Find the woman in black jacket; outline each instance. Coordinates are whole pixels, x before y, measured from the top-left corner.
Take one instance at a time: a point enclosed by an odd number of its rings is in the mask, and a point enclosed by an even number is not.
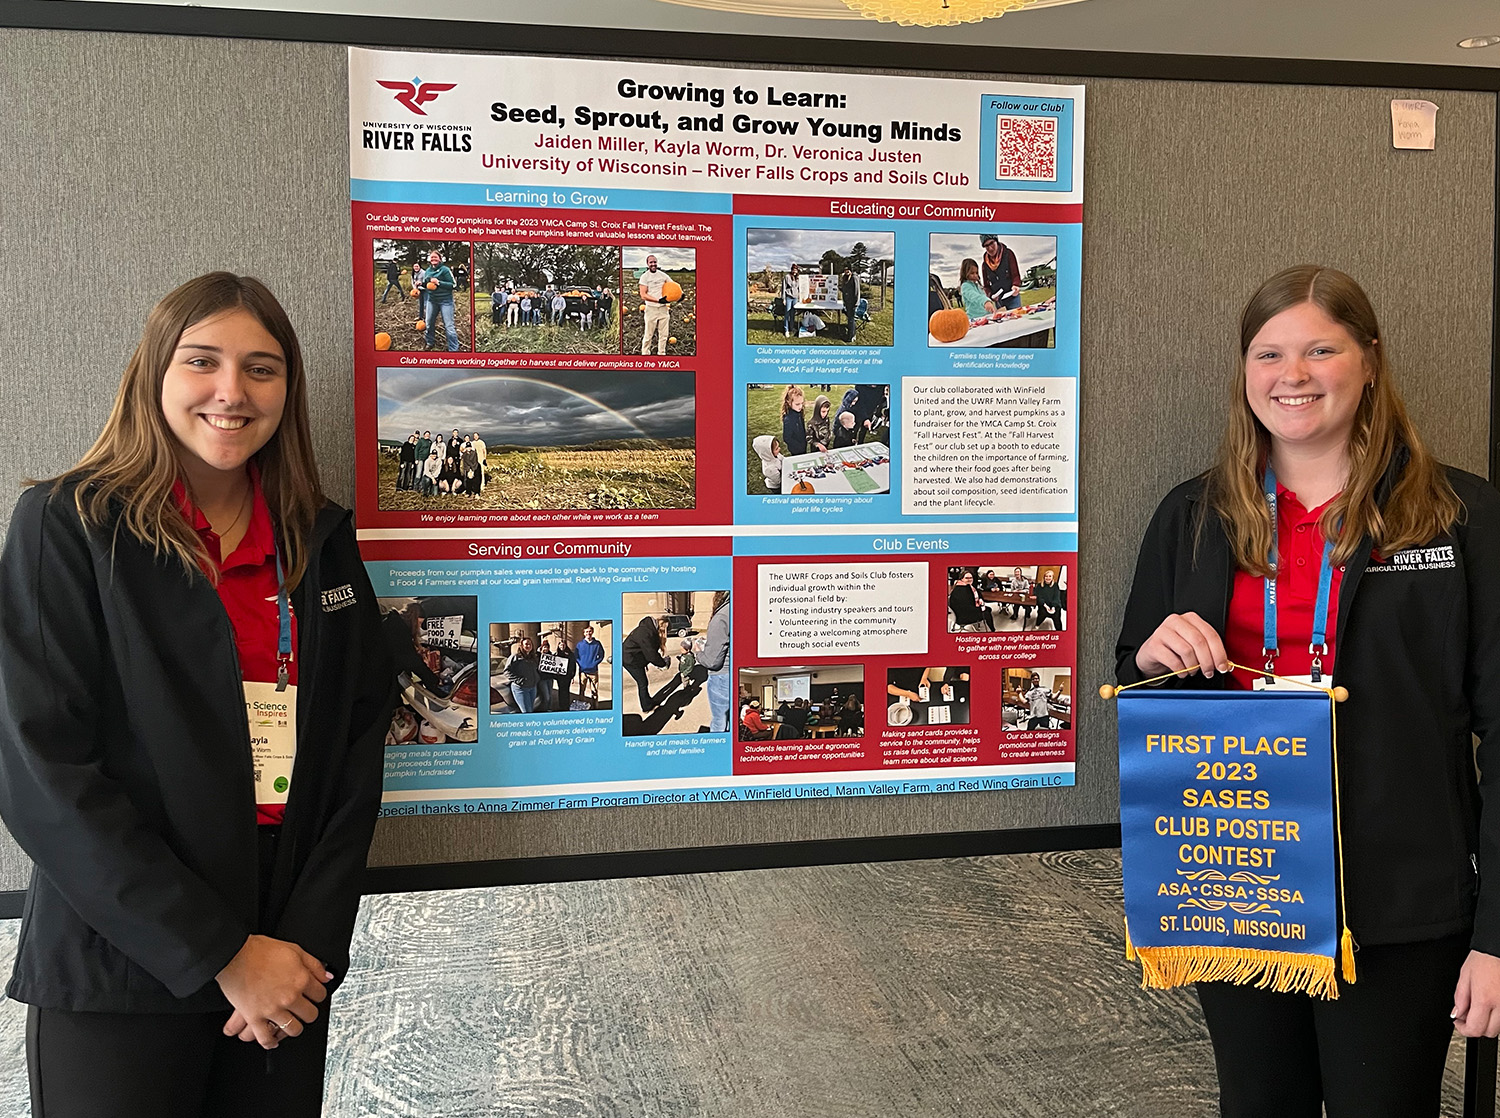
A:
[[[1147,530],[1116,652],[1121,683],[1174,673],[1173,687],[1249,687],[1264,664],[1266,598],[1271,597],[1278,634],[1271,668],[1279,675],[1331,674],[1351,695],[1338,709],[1340,799],[1346,924],[1358,942],[1358,980],[1331,1002],[1213,981],[1197,984],[1218,1064],[1223,1115],[1400,1116],[1437,1113],[1445,1055],[1454,1025],[1467,1037],[1500,1034],[1500,809],[1481,810],[1481,791],[1500,775],[1500,496],[1478,477],[1439,465],[1424,448],[1395,390],[1373,308],[1355,281],[1333,270],[1303,265],[1265,282],[1244,309],[1227,432],[1215,467],[1167,495]],[[1311,648],[1320,569],[1329,571],[1329,619],[1322,647]],[[1475,781],[1474,735],[1485,786]]]
[[[34,1118],[95,1115],[314,1116],[320,1112],[329,994],[345,975],[365,856],[379,806],[383,738],[395,696],[374,596],[359,557],[348,513],[325,500],[313,458],[298,340],[277,300],[256,280],[215,272],[182,285],[153,308],[102,434],[76,467],[20,497],[0,562],[0,817],[35,864],[9,996],[28,1004],[28,1049]]]

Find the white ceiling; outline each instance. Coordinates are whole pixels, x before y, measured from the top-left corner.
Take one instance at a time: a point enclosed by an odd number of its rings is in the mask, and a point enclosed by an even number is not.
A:
[[[1465,37],[1500,33],[1500,0],[1239,0],[1095,0],[1016,13],[978,24],[932,30],[903,28],[867,20],[806,20],[721,13],[652,0],[424,0],[251,0],[167,0],[185,6],[214,7],[539,24],[607,29],[619,28],[1080,50],[1415,63],[1500,67],[1500,46],[1477,50],[1458,48],[1457,42]],[[607,45],[580,37],[579,50],[599,54]],[[830,64],[838,63],[837,47],[830,44]]]

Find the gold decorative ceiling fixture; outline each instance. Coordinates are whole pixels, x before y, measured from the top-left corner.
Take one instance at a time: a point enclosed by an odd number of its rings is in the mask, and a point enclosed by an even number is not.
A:
[[[1002,16],[1008,12],[1082,2],[1082,0],[664,0],[664,2],[736,14],[790,18],[821,19],[856,19],[867,18],[909,26],[932,27],[969,23]]]

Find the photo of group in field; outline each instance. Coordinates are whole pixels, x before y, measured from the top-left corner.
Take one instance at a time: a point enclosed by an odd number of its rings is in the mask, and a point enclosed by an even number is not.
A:
[[[797,496],[880,493],[890,491],[890,392],[888,384],[751,384],[747,386],[747,490],[750,495],[789,494]]]
[[[691,248],[628,246],[622,252],[620,284],[626,310],[623,316],[623,353],[666,356],[696,354],[696,252]]]
[[[380,351],[471,351],[473,338],[470,306],[472,266],[470,243],[462,241],[404,240],[378,239],[374,241],[374,347]]]
[[[482,371],[415,367],[378,369],[378,497],[381,510],[542,510],[673,509],[694,507],[696,499],[695,373],[681,370],[641,370],[624,377],[615,371],[531,370]]]
[[[929,348],[994,348],[1031,350],[1056,347],[1057,237],[1011,234],[1001,231],[984,231],[973,235],[934,234],[929,237]]]
[[[617,354],[620,346],[620,246],[480,241],[474,245],[476,349],[481,352],[568,354]]]
[[[747,340],[750,345],[857,344],[871,346],[894,345],[894,232],[868,231],[753,228],[746,231],[746,306]]]

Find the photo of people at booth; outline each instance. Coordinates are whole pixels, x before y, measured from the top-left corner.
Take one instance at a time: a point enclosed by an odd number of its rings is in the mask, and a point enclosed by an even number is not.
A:
[[[973,235],[933,234],[929,237],[928,347],[960,349],[993,348],[1033,350],[1056,347],[1057,237],[1010,234],[1002,230],[986,230]]]
[[[375,298],[374,303],[374,348],[379,351],[467,351],[473,349],[470,298],[471,244],[461,241],[399,240],[379,239],[374,241]]]
[[[382,636],[396,668],[401,699],[395,709],[385,742],[387,746],[413,743],[476,742],[481,683],[477,654],[478,606],[477,595],[379,598]],[[485,705],[493,703],[493,692]]]
[[[912,666],[887,669],[887,725],[894,727],[937,725],[968,725],[971,718],[970,687],[970,669],[966,666]]]
[[[1003,667],[1002,672],[1002,712],[1003,728],[1008,731],[1063,730],[1071,729],[1071,671],[1067,668],[1027,667]]]
[[[664,592],[634,592],[622,594],[622,638],[620,643],[622,734],[626,736],[728,732],[730,719],[730,591],[685,590]]]
[[[747,491],[752,495],[775,493],[804,496],[885,493],[890,491],[890,388],[888,384],[777,384],[750,384],[747,388]]]
[[[612,685],[611,678],[613,622],[609,621],[579,620],[575,621],[492,623],[489,628],[490,650],[490,714],[497,715],[612,710]]]
[[[751,228],[746,231],[746,306],[747,340],[750,345],[786,345],[853,344],[888,347],[894,344],[894,264],[895,236],[892,232],[868,231]]]
[[[621,256],[620,289],[623,293],[622,334],[622,352],[629,354],[671,356],[696,354],[697,320],[696,251],[690,248],[643,246],[625,246]]]
[[[1002,557],[992,564],[948,568],[948,632],[1020,632],[1046,629],[1063,632],[1067,624],[1067,566],[1052,564],[1019,566],[1006,564]]]
[[[473,246],[477,281],[474,297],[477,351],[486,352],[568,354],[616,354],[620,347],[620,246],[479,241]]]
[[[807,666],[796,665],[788,667],[742,667],[739,671],[739,736],[741,740],[808,740],[839,737],[854,738],[864,735],[864,673],[861,665]]]

